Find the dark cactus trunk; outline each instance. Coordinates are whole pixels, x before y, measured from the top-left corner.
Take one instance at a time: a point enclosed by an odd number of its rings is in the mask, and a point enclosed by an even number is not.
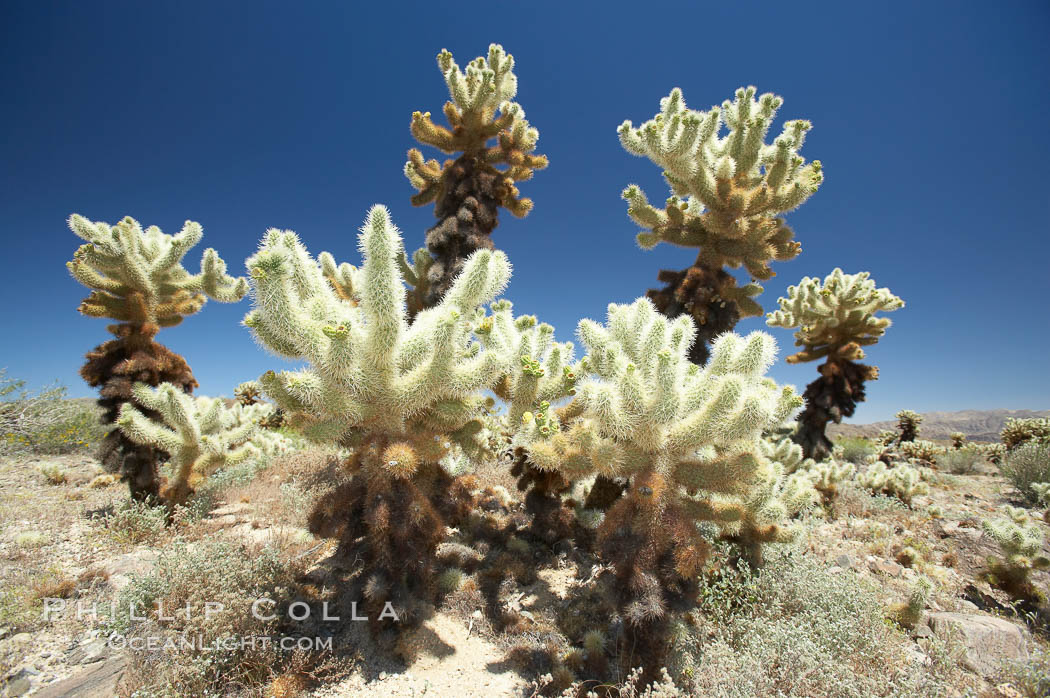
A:
[[[793,440],[801,446],[805,457],[822,460],[830,456],[833,445],[825,433],[828,422],[841,423],[842,419],[853,415],[857,405],[865,399],[864,382],[878,378],[878,368],[844,359],[827,360],[819,367],[820,377],[808,385],[803,396],[806,406],[798,418],[798,428]]]
[[[469,255],[480,249],[494,249],[490,236],[498,223],[498,209],[509,182],[504,175],[491,166],[481,163],[475,155],[463,154],[446,169],[442,189],[435,202],[435,215],[440,221],[426,232],[425,243],[434,261],[428,272],[428,286],[423,303],[427,308],[435,306],[449,289]]]
[[[716,336],[733,329],[740,319],[740,311],[735,301],[724,299],[725,291],[736,286],[736,279],[721,268],[709,268],[698,261],[683,271],[661,270],[658,275],[658,280],[667,284],[663,289],[649,289],[647,296],[662,314],[672,319],[683,314],[690,315],[697,323],[697,336],[690,350],[690,361],[703,366],[709,358],[709,346]]]
[[[103,409],[102,424],[114,424],[124,403],[133,401],[132,386],[139,382],[155,387],[166,381],[188,393],[198,385],[184,359],[153,340],[158,328],[150,323],[125,324],[109,326],[116,338],[97,347],[86,355],[87,361],[79,373],[90,386],[99,388],[100,397],[97,402]],[[131,495],[135,500],[160,499],[159,463],[166,455],[163,451],[134,443],[115,426],[103,440],[99,455],[100,461],[109,472],[118,473],[128,484]],[[136,404],[147,417],[159,420],[161,415]]]

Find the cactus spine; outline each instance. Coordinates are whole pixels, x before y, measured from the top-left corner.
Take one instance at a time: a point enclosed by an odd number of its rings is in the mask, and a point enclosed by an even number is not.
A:
[[[770,262],[794,259],[802,249],[781,215],[800,206],[820,187],[823,177],[819,160],[806,165],[798,152],[811,125],[805,120],[788,121],[771,146],[763,140],[783,99],[767,92],[755,100],[755,87],[737,89],[735,98],[705,112],[688,109],[678,87],[661,100],[661,112],[637,128],[625,120],[618,130],[622,146],[631,154],[645,156],[661,167],[673,193],[662,210],[651,205],[640,187],[631,184],[623,192],[631,218],[644,229],[636,238],[644,250],[663,242],[700,249],[694,264],[683,271],[662,270],[657,278],[668,285],[647,294],[661,312],[671,318],[684,314],[691,316],[698,326],[698,336],[689,357],[700,365],[708,359],[710,342],[718,335],[733,328],[740,318],[761,315],[763,309],[754,299],[763,289],[757,282],[774,276]],[[742,267],[751,275],[751,282],[741,287],[725,267]],[[718,134],[724,123],[729,133],[721,139]]]
[[[806,407],[799,417],[799,428],[795,437],[807,457],[821,460],[830,455],[833,445],[824,432],[828,422],[840,423],[843,418],[852,416],[858,403],[865,399],[864,382],[878,378],[878,368],[857,363],[866,355],[861,347],[877,343],[891,323],[889,319],[876,317],[875,312],[897,310],[905,303],[885,288],[877,289],[868,272],[850,275],[837,268],[822,281],[816,277],[805,277],[798,286],[789,286],[787,298],[779,298],[779,309],[767,315],[767,326],[799,329],[794,333],[795,345],[803,349],[787,358],[788,363],[808,362],[823,358],[824,362],[818,369],[820,377],[807,386],[804,396]]]
[[[66,265],[74,278],[92,291],[78,309],[84,315],[117,320],[107,328],[116,337],[90,351],[80,373],[88,384],[100,390],[99,405],[104,408],[103,423],[114,424],[123,405],[133,401],[132,386],[140,382],[153,387],[167,382],[186,393],[198,385],[184,359],[153,340],[160,328],[177,325],[187,316],[199,312],[208,297],[223,302],[237,302],[248,290],[244,278],[233,279],[226,274],[226,265],[213,248],[205,250],[199,275],[190,274],[181,264],[185,255],[202,237],[201,225],[187,220],[181,232],[171,237],[153,225],[144,231],[136,220],[126,217],[114,226],[99,222],[94,223],[74,213],[68,221],[72,231],[86,241]],[[132,442],[116,427],[105,436],[99,458],[107,469],[121,474],[135,499],[157,498],[160,493],[157,466],[162,456],[154,446]],[[147,410],[146,415],[156,420],[161,415]]]
[[[436,58],[452,99],[443,107],[450,129],[433,123],[430,113],[413,112],[410,132],[419,142],[436,148],[447,154],[460,153],[454,160],[446,160],[442,166],[434,159],[424,161],[421,151],[411,148],[403,171],[417,192],[410,201],[418,206],[433,202],[438,223],[426,232],[426,245],[430,255],[416,253],[412,296],[418,304],[409,305],[412,313],[419,307],[434,307],[451,286],[469,255],[480,249],[494,249],[490,236],[497,224],[500,206],[521,218],[532,209],[531,199],[520,198],[516,183],[530,179],[535,170],[547,167],[547,157],[533,154],[539,134],[526,120],[522,107],[512,100],[518,90],[513,57],[496,44],[490,45],[487,57],[477,57],[462,72],[449,51],[442,50]]]

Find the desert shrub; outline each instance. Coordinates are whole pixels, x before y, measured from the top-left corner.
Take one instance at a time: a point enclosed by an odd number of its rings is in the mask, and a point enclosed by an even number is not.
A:
[[[137,544],[157,541],[164,533],[168,517],[167,511],[162,507],[154,506],[150,503],[136,500],[123,500],[115,506],[113,510],[102,518],[101,522],[106,533],[120,543]]]
[[[46,463],[38,467],[39,472],[43,475],[48,484],[55,485],[64,484],[68,479],[68,475],[65,469],[58,464],[50,463]]]
[[[240,642],[241,638],[274,638],[289,630],[287,609],[301,569],[282,559],[274,548],[255,550],[243,544],[213,538],[190,544],[178,542],[164,550],[149,575],[135,575],[119,596],[115,613],[103,624],[108,633],[119,638],[151,637],[162,650],[134,650],[131,677],[139,696],[227,695],[232,687],[260,686],[292,662],[294,656],[273,642]],[[274,618],[265,621],[252,614],[252,604],[258,599],[271,599],[275,604],[266,604],[259,615]],[[221,603],[223,610],[206,618],[204,603]],[[296,636],[316,633],[305,626],[294,631]],[[194,646],[180,642],[180,638],[194,638]],[[147,620],[131,619],[132,613]],[[189,614],[178,611],[189,606]],[[169,639],[174,645],[163,646]],[[164,620],[158,610],[163,609]]]
[[[817,562],[795,549],[771,550],[765,567],[747,584],[754,585],[755,602],[715,623],[698,625],[688,644],[694,663],[688,668],[690,695],[745,696],[912,696],[943,695],[953,666],[945,652],[932,653],[932,664],[923,671],[916,671],[903,659],[907,638],[884,621],[877,590],[851,575],[829,575]]]
[[[24,381],[8,379],[5,370],[0,369],[0,449],[0,456],[21,453],[33,453],[51,455],[70,453],[95,446],[104,434],[97,409],[87,401],[66,399],[66,387],[58,386],[44,389],[36,393],[31,393],[23,389]]]
[[[996,683],[1003,682],[1009,683],[1023,698],[1043,698],[1050,695],[1050,652],[1036,644],[1026,661],[1007,662],[997,678]]]
[[[835,445],[842,448],[841,456],[836,459],[847,461],[856,464],[863,463],[868,456],[872,455],[877,451],[875,446],[869,439],[862,437],[843,437],[835,440]]]
[[[1021,445],[1031,441],[1037,441],[1046,442],[1050,441],[1050,418],[1034,418],[1030,419],[1008,419],[1000,433],[1000,438],[1007,451],[1012,451]]]
[[[956,449],[949,450],[936,457],[936,462],[939,467],[953,474],[970,474],[976,471],[983,458],[981,451],[971,446],[967,446]]]
[[[1031,442],[1020,445],[1007,454],[1000,468],[1001,474],[1008,479],[1019,494],[1030,504],[1035,505],[1039,500],[1038,494],[1030,487],[1035,483],[1050,482],[1050,443]]]

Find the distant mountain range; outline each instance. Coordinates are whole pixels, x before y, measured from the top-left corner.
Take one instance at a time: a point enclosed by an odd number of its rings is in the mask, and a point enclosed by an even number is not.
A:
[[[1031,418],[1050,417],[1050,410],[1035,411],[1031,410],[999,410],[966,410],[954,412],[930,412],[922,414],[923,420],[920,426],[920,438],[935,440],[949,440],[951,432],[959,431],[966,434],[968,440],[990,442],[998,441],[1000,431],[1007,420],[1013,418]],[[870,437],[877,436],[880,431],[896,429],[896,420],[863,424],[851,424],[829,425],[827,431],[830,436],[861,436]]]

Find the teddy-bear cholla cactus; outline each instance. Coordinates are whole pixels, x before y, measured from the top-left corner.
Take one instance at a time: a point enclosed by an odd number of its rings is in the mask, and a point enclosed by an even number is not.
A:
[[[1006,518],[981,521],[983,529],[1001,547],[1002,559],[989,558],[985,578],[1015,598],[1025,600],[1039,600],[1043,598],[1041,593],[1035,588],[1030,579],[1030,572],[1050,568],[1050,559],[1043,551],[1044,534],[1038,523],[1030,518],[1025,509],[1004,505],[1002,511]]]
[[[966,433],[955,431],[950,433],[949,437],[950,437],[952,444],[952,449],[957,450],[962,449],[966,444]]]
[[[489,446],[482,412],[489,399],[481,391],[492,387],[506,371],[506,353],[497,333],[479,333],[477,342],[471,341],[472,323],[484,323],[476,309],[492,300],[509,279],[510,266],[504,254],[483,249],[474,254],[440,303],[408,320],[403,279],[398,260],[403,251],[401,239],[383,206],[372,207],[359,236],[363,267],[352,272],[343,298],[293,232],[268,231],[258,252],[247,261],[252,281],[254,308],[243,320],[264,346],[283,356],[307,361],[307,367],[296,371],[268,372],[259,379],[264,391],[285,411],[286,418],[308,438],[353,449],[347,467],[353,478],[321,500],[310,518],[313,532],[341,538],[345,553],[364,535],[361,553],[366,579],[366,599],[370,618],[376,622],[387,600],[394,604],[402,620],[413,617],[432,589],[435,550],[447,525],[466,515],[470,489],[448,473],[459,471],[466,460],[486,457]]]
[[[288,440],[281,435],[258,429],[258,422],[270,410],[238,405],[228,409],[221,399],[201,397],[194,398],[171,383],[163,383],[155,389],[139,382],[132,390],[135,403],[127,402],[122,405],[117,424],[126,437],[139,444],[155,447],[171,455],[171,476],[160,489],[160,497],[169,506],[182,505],[204,479],[221,467],[264,455],[273,455],[289,447]],[[161,415],[163,424],[151,419],[144,411]]]
[[[90,386],[99,388],[104,423],[114,424],[122,405],[132,400],[132,386],[138,381],[154,387],[167,381],[186,393],[198,385],[184,359],[153,340],[159,329],[179,324],[183,318],[199,311],[208,297],[223,302],[237,302],[248,291],[245,279],[228,277],[225,264],[213,248],[204,251],[200,274],[191,274],[181,265],[185,254],[202,239],[202,226],[188,220],[179,234],[167,235],[154,225],[143,231],[138,222],[128,216],[113,226],[74,214],[68,221],[73,232],[86,241],[66,265],[73,277],[93,291],[79,306],[81,314],[117,320],[107,328],[116,337],[90,351],[80,373]],[[157,466],[162,457],[154,447],[131,442],[116,427],[105,436],[99,458],[109,471],[119,473],[128,483],[132,496],[139,499],[159,496]]]
[[[623,147],[631,154],[647,157],[660,167],[673,193],[662,210],[652,206],[638,185],[629,185],[623,192],[631,218],[645,229],[637,238],[641,247],[648,250],[661,241],[700,249],[694,265],[682,271],[662,270],[657,278],[668,285],[647,294],[668,318],[686,314],[696,319],[699,335],[690,352],[693,362],[706,362],[711,341],[719,334],[733,328],[740,318],[761,315],[762,309],[754,299],[763,289],[756,281],[770,279],[774,274],[769,262],[794,259],[802,249],[781,215],[800,206],[819,188],[823,177],[819,160],[807,165],[798,152],[811,123],[803,120],[788,121],[771,146],[763,142],[783,99],[767,92],[755,100],[755,87],[737,89],[735,98],[705,112],[688,109],[678,87],[661,100],[661,112],[637,128],[627,120],[617,130]],[[738,268],[743,266],[752,277],[752,282],[740,287],[725,267]],[[729,129],[726,137],[718,137],[723,124]]]
[[[897,427],[898,431],[898,443],[902,445],[905,443],[914,441],[918,438],[920,431],[920,427],[923,417],[919,414],[911,410],[901,410],[895,415],[898,421]]]
[[[744,338],[728,333],[717,340],[710,363],[703,369],[686,358],[695,334],[694,320],[684,315],[672,321],[660,315],[647,298],[628,305],[610,304],[606,326],[583,319],[577,332],[587,349],[592,377],[582,380],[569,410],[526,415],[516,439],[526,446],[530,461],[541,470],[559,469],[569,480],[596,474],[630,479],[629,488],[606,513],[597,533],[601,556],[612,565],[617,578],[618,604],[630,630],[626,640],[636,659],[654,673],[661,664],[667,644],[671,611],[688,608],[695,600],[697,574],[711,549],[697,525],[711,521],[751,552],[764,542],[781,540],[791,533],[775,519],[782,512],[774,502],[780,487],[759,446],[762,433],[778,427],[802,403],[791,387],[781,387],[763,376],[775,353],[773,338],[758,332]]]
[[[587,365],[587,358],[574,363],[574,348],[571,342],[554,342],[554,328],[530,315],[513,317],[511,302],[504,300],[491,304],[492,316],[484,319],[474,328],[477,334],[495,333],[501,345],[509,349],[511,361],[508,371],[493,388],[494,393],[507,404],[506,424],[519,424],[524,417],[540,420],[538,427],[548,433],[557,427],[557,415],[551,405],[575,394],[575,387]],[[524,505],[534,519],[530,531],[549,545],[573,535],[574,512],[562,504],[562,495],[570,490],[573,482],[556,469],[538,468],[529,462],[524,449],[519,447],[514,450],[514,463],[510,473],[518,478],[517,488],[525,493]]]
[[[928,486],[922,481],[920,472],[916,469],[904,464],[899,463],[888,469],[883,461],[874,461],[865,472],[857,476],[857,484],[874,492],[896,497],[905,504],[910,506],[914,496],[928,493]]]
[[[1029,441],[1035,441],[1050,442],[1050,418],[1034,418],[1022,419],[1010,418],[1006,423],[1000,433],[1000,439],[1008,452]]]
[[[878,368],[856,363],[865,356],[862,347],[875,344],[891,324],[890,320],[874,316],[876,312],[897,310],[905,304],[886,288],[878,289],[867,271],[849,276],[837,268],[822,281],[816,277],[806,277],[796,286],[788,286],[788,297],[779,299],[779,309],[767,315],[767,325],[797,330],[794,335],[796,345],[802,350],[786,358],[790,364],[825,359],[818,369],[820,377],[808,385],[804,395],[806,407],[799,417],[799,428],[795,436],[807,456],[820,461],[831,453],[832,444],[824,432],[829,421],[840,423],[843,418],[852,416],[858,403],[865,399],[864,382],[878,378]]]
[[[450,129],[433,123],[430,113],[412,113],[411,134],[421,143],[432,146],[447,154],[460,153],[454,160],[446,160],[443,166],[433,159],[425,161],[421,152],[414,148],[409,151],[404,173],[418,193],[410,200],[418,206],[433,202],[438,223],[426,232],[426,244],[432,260],[416,256],[417,281],[413,284],[423,307],[433,307],[448,290],[468,257],[476,250],[493,248],[490,235],[498,223],[498,211],[501,206],[519,218],[525,216],[533,207],[530,199],[520,198],[515,183],[530,179],[535,171],[548,165],[546,156],[533,154],[539,134],[528,122],[520,105],[512,101],[517,91],[513,57],[496,44],[491,44],[487,57],[479,57],[468,64],[464,74],[446,49],[437,55],[437,61],[451,97],[443,109]]]

